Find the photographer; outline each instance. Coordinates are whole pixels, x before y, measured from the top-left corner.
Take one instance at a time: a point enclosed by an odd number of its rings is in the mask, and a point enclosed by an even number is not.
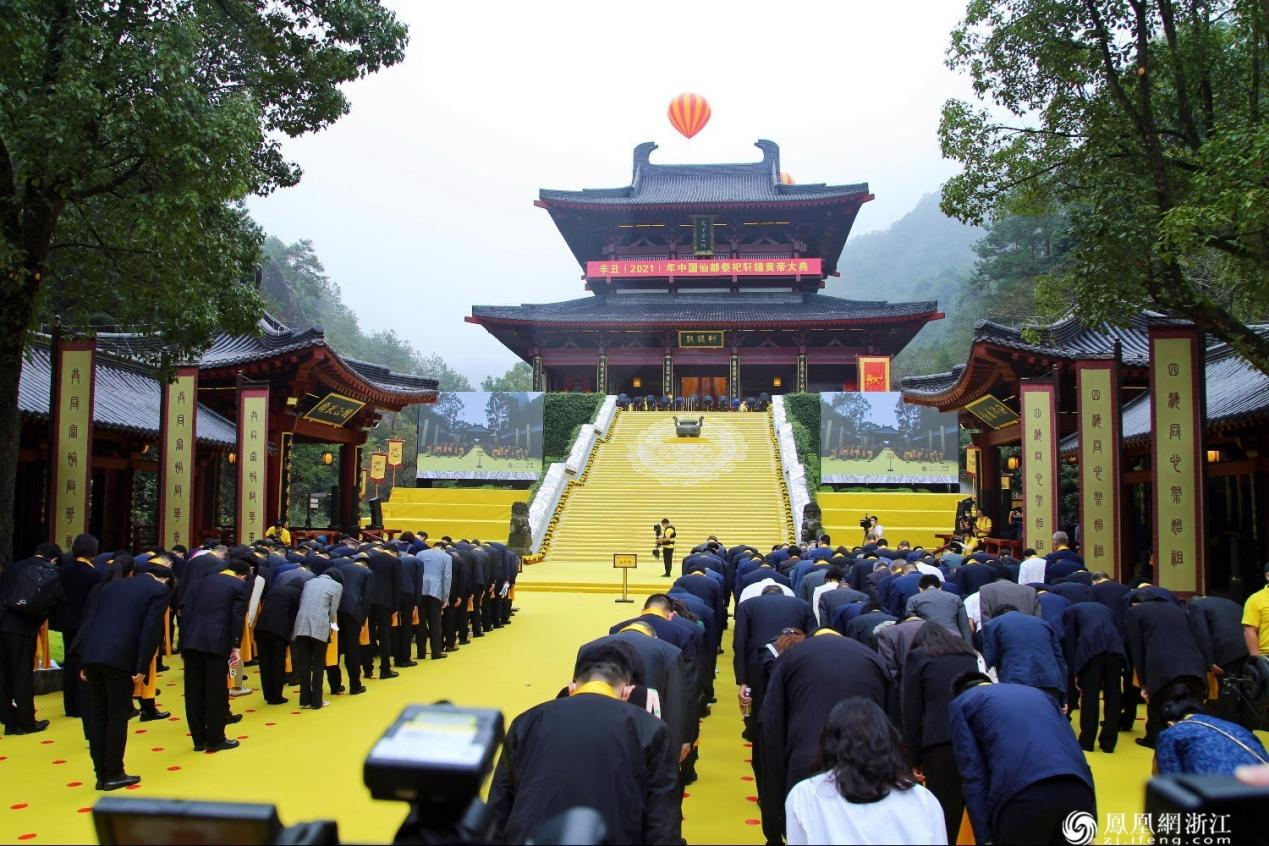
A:
[[[658,526],[654,527],[657,532],[656,545],[663,557],[664,567],[663,577],[672,577],[672,565],[676,534],[675,528],[670,522],[668,518],[663,518]]]

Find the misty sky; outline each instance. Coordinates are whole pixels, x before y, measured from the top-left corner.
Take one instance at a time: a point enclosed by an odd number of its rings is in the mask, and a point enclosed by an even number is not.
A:
[[[585,296],[580,269],[545,211],[532,206],[539,188],[622,187],[630,182],[633,147],[646,139],[658,142],[654,163],[758,161],[757,138],[779,143],[783,168],[799,182],[868,183],[877,199],[862,208],[853,234],[886,228],[956,170],[939,156],[936,134],[940,106],[949,97],[969,97],[969,84],[942,65],[950,32],[964,8],[962,0],[924,0],[887,4],[846,0],[835,2],[569,2],[498,4],[386,0],[411,27],[406,61],[348,87],[352,112],[325,132],[286,142],[285,150],[306,172],[300,185],[248,203],[265,231],[286,241],[308,237],[366,330],[395,329],[422,351],[439,353],[474,382],[507,368],[517,359],[480,327],[462,322],[473,304],[548,302]],[[714,113],[708,126],[689,142],[668,125],[668,101],[684,90],[707,97]],[[859,279],[847,296],[878,297]]]

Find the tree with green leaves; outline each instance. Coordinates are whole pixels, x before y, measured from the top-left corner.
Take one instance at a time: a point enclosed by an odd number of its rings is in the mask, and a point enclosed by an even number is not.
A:
[[[532,369],[527,363],[517,362],[502,375],[497,377],[487,375],[482,381],[480,387],[481,391],[527,392],[532,391]]]
[[[944,185],[942,207],[948,214],[976,224],[1013,213],[1038,217],[1061,210],[1067,215],[1072,245],[1061,272],[1042,278],[1038,293],[1042,305],[1070,307],[1085,324],[1122,321],[1144,307],[1191,319],[1203,330],[1224,340],[1263,370],[1269,371],[1269,341],[1245,325],[1269,313],[1269,133],[1265,118],[1269,9],[1262,0],[970,0],[964,19],[953,33],[947,64],[968,74],[980,103],[951,100],[944,106],[939,136],[944,155],[964,164],[964,172]]]
[[[255,327],[263,302],[251,283],[262,238],[241,205],[243,198],[296,184],[302,172],[281,153],[281,140],[329,126],[349,109],[340,85],[402,60],[407,39],[406,27],[374,0],[173,0],[137,3],[126,0],[10,0],[0,15],[0,264],[7,285],[0,317],[0,395],[16,398],[27,332],[57,322],[68,332],[86,332],[103,323],[160,337],[174,358],[192,357],[220,330],[247,332]],[[0,406],[0,567],[12,559],[13,502],[19,426],[16,402]]]

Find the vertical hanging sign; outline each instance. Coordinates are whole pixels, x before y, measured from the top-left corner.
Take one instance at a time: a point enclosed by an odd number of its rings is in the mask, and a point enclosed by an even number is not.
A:
[[[1080,361],[1076,363],[1078,407],[1079,457],[1079,489],[1081,552],[1089,569],[1106,571],[1116,580],[1121,575],[1120,510],[1120,456],[1121,434],[1117,359]]]
[[[715,251],[714,220],[714,215],[696,215],[692,217],[693,235],[693,247],[694,255],[698,257],[710,257],[714,255]]]
[[[278,500],[279,518],[284,520],[288,517],[291,492],[291,479],[294,432],[285,432],[279,436],[279,475],[278,484],[279,496]]]
[[[730,388],[730,396],[733,400],[739,398],[740,394],[740,384],[739,355],[733,354],[730,358],[729,376]]]
[[[267,445],[269,390],[267,385],[255,385],[240,379],[238,389],[238,466],[237,536],[239,544],[248,544],[263,537],[266,529],[265,509],[267,474]]]
[[[807,358],[805,354],[799,354],[796,366],[796,391],[801,393],[806,392],[808,383],[807,366]]]
[[[92,454],[92,429],[95,375],[95,340],[59,341],[52,350],[53,366],[53,421],[51,509],[49,515],[50,540],[69,550],[76,535],[88,531]]]
[[[1153,438],[1152,467],[1154,498],[1154,519],[1155,581],[1160,586],[1183,595],[1203,591],[1205,579],[1205,503],[1203,449],[1203,428],[1204,414],[1202,338],[1196,327],[1184,321],[1152,321],[1149,330],[1150,356],[1150,396]]]
[[[597,359],[596,378],[595,392],[602,394],[607,394],[607,360],[606,355],[600,354]],[[668,393],[668,389],[663,389],[663,393]]]
[[[665,355],[663,359],[663,368],[662,381],[664,394],[672,397],[678,393],[674,384],[673,373],[673,359],[671,355]]]
[[[887,356],[858,356],[858,384],[860,392],[889,392],[891,383],[890,373],[891,357]]]
[[[191,546],[193,535],[192,529],[198,371],[197,367],[178,367],[174,379],[162,386],[160,486],[160,545],[168,550],[178,545]]]
[[[544,379],[543,360],[539,354],[532,357],[531,369],[532,367],[532,391],[545,391]]]
[[[1052,535],[1058,528],[1058,486],[1056,385],[1050,380],[1036,381],[1023,379],[1020,391],[1023,429],[1022,434],[1023,478],[1025,526],[1024,531],[1024,545],[1043,555],[1052,550]]]

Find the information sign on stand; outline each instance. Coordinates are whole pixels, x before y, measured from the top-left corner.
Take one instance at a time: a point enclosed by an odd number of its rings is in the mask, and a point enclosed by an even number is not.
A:
[[[622,597],[614,601],[618,603],[631,603],[634,601],[628,597],[628,574],[631,569],[637,568],[637,553],[614,553],[613,558],[613,568],[622,570],[623,576]]]

